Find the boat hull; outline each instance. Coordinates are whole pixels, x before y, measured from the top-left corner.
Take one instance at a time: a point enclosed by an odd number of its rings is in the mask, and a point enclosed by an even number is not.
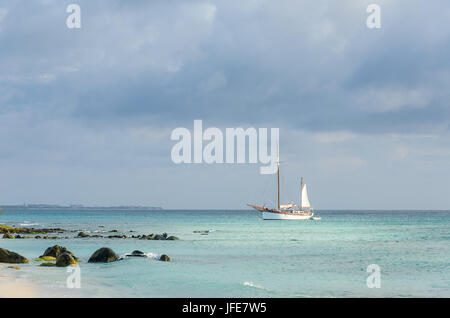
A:
[[[271,212],[263,211],[265,212],[261,212],[263,220],[308,220],[312,218],[314,213],[306,214],[287,213]]]

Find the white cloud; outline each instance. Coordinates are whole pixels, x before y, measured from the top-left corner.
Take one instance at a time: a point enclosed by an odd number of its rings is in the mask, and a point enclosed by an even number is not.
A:
[[[200,90],[203,92],[209,92],[226,86],[227,84],[227,79],[223,72],[216,72],[212,75],[205,81],[200,84]]]
[[[318,169],[324,169],[324,170],[336,173],[340,173],[357,169],[367,166],[368,162],[362,158],[350,156],[333,156],[335,157],[322,158],[318,159],[315,164]]]
[[[356,134],[349,132],[342,131],[338,131],[336,132],[331,132],[317,133],[313,135],[313,139],[318,142],[323,143],[327,143],[344,142],[357,137]]]
[[[8,9],[4,8],[0,8],[0,33],[2,29],[1,26],[1,24],[7,15],[8,13]]]
[[[432,94],[427,89],[423,88],[411,89],[390,87],[376,88],[370,87],[372,88],[365,89],[359,92],[356,97],[354,102],[356,107],[373,112],[382,112],[395,111],[404,108],[422,108],[427,107],[430,103]]]

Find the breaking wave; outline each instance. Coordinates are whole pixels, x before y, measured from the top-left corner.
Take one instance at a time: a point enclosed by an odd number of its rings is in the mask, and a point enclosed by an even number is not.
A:
[[[249,282],[247,281],[243,283],[244,286],[260,289],[265,290],[267,289],[262,286],[252,283],[254,282]]]

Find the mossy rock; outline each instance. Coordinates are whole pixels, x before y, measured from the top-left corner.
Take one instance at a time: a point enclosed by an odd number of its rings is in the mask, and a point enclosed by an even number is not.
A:
[[[51,256],[55,258],[59,258],[57,257],[63,254],[66,253],[67,253],[71,255],[74,259],[78,261],[78,258],[73,255],[73,253],[66,248],[58,245],[53,245],[55,246],[50,247],[45,250],[44,254],[39,257],[41,258],[47,256]]]
[[[48,262],[40,264],[40,266],[45,267],[55,267],[56,265],[56,263]]]
[[[9,269],[20,270],[21,270],[21,268],[16,266],[8,266]]]
[[[106,263],[113,262],[119,260],[118,256],[112,249],[104,247],[99,249],[92,254],[88,261],[90,263]]]
[[[20,264],[23,263],[29,263],[29,261],[24,257],[23,256],[16,253],[3,248],[0,248],[0,263]]]
[[[33,261],[41,262],[54,261],[56,261],[56,257],[50,256],[42,256],[38,258]]]
[[[68,253],[62,253],[56,260],[56,266],[58,267],[77,266],[77,263],[72,255]]]
[[[164,255],[161,255],[159,260],[162,261],[167,262],[171,262],[172,260],[168,255],[162,254]]]

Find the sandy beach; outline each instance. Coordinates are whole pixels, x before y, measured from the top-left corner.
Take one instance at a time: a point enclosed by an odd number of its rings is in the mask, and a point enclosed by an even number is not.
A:
[[[30,283],[24,281],[18,278],[4,274],[9,270],[12,271],[15,269],[10,269],[2,266],[0,274],[0,298],[32,298],[39,297],[37,290],[38,290],[36,286]]]

